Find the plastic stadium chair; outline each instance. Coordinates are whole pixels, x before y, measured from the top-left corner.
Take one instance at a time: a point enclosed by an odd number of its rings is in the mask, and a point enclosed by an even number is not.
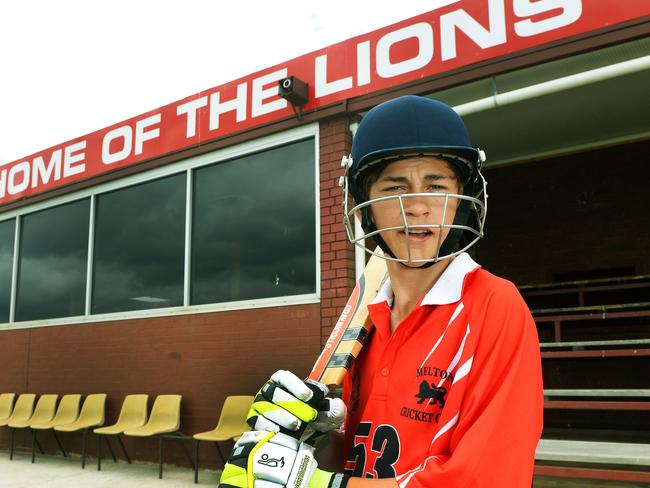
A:
[[[12,429],[11,434],[11,439],[10,460],[13,459],[14,445],[14,439],[15,429],[22,429],[30,427],[32,422],[44,422],[51,421],[54,416],[56,409],[56,404],[59,396],[55,394],[45,394],[40,396],[32,415],[29,419],[14,420],[9,422],[8,426]]]
[[[84,401],[78,419],[72,423],[54,426],[54,430],[61,432],[74,432],[82,430],[82,469],[85,469],[86,445],[86,436],[88,429],[103,425],[105,420],[105,404],[107,395],[105,393],[88,395]]]
[[[10,416],[6,418],[0,418],[0,426],[6,426],[11,422],[18,422],[30,419],[33,412],[36,395],[34,394],[20,394],[16,402],[15,406]]]
[[[131,460],[120,436],[124,431],[140,427],[146,424],[148,412],[147,407],[149,395],[145,394],[133,394],[125,396],[117,422],[112,425],[93,429],[93,431],[97,436],[97,469],[101,471],[101,444],[103,435],[113,435],[117,437],[128,463],[131,464]],[[118,462],[107,437],[106,442],[114,462]]]
[[[0,395],[0,425],[4,425],[2,421],[8,420],[12,413],[15,396],[15,393],[4,393]]]
[[[183,434],[179,432],[180,422],[180,407],[182,395],[158,395],[155,400],[148,422],[141,427],[124,431],[124,435],[139,437],[157,437],[159,440],[159,478],[162,479],[163,437],[171,437],[184,438]],[[184,444],[181,444],[184,451],[193,469],[194,464]]]
[[[66,394],[61,399],[54,418],[48,421],[38,422],[30,422],[29,426],[32,431],[32,463],[34,460],[35,454],[34,447],[34,443],[38,444],[38,440],[36,434],[36,430],[51,430],[63,456],[67,457],[62,445],[54,429],[57,426],[72,423],[78,418],[79,412],[79,407],[81,396],[80,394]]]
[[[219,447],[218,442],[231,440],[236,441],[242,434],[251,429],[246,422],[247,415],[253,403],[254,396],[228,396],[224,401],[217,426],[213,430],[194,434],[195,444],[195,483],[198,483],[199,451],[199,447],[200,441],[209,441],[214,442],[218,452],[224,466],[226,461]]]

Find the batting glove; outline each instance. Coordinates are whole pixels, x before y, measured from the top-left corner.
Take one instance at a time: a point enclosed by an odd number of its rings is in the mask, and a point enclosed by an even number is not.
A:
[[[315,432],[321,433],[340,428],[346,416],[346,408],[344,402],[338,398],[325,398],[329,390],[326,385],[312,380],[303,381],[293,373],[284,370],[280,370],[273,374],[270,380],[260,389],[248,414],[247,421],[253,430],[279,432],[304,440],[308,437],[312,437]]]
[[[221,488],[345,488],[350,476],[317,469],[317,462],[314,458],[312,447],[284,434],[264,431],[251,431],[245,433],[236,443],[229,459],[222,473],[219,484]]]

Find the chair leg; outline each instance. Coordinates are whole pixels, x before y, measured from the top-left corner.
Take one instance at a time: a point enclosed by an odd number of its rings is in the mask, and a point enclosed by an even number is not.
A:
[[[195,484],[198,484],[198,479],[199,459],[199,447],[200,441],[197,439],[195,439],[195,460],[194,464],[195,472],[194,480]]]
[[[159,435],[159,479],[162,479],[163,475],[163,467],[162,463],[163,449],[163,437]]]
[[[222,461],[222,466],[225,467],[226,461],[219,447],[219,446],[218,442],[215,442],[215,445],[218,453]]]
[[[35,462],[35,437],[36,435],[34,430],[33,429],[29,429],[31,430],[31,441],[32,453],[32,457],[31,461],[33,465]]]
[[[82,469],[85,469],[86,447],[86,440],[87,430],[89,429],[84,429],[82,435]]]
[[[187,449],[187,447],[184,442],[184,435],[180,432],[177,434],[180,438],[181,447],[184,452],[185,455],[189,462],[192,469],[195,470],[195,464],[192,458],[192,457]]]
[[[62,453],[63,457],[67,457],[67,455],[54,429],[52,429],[52,432],[57,443]]]
[[[126,458],[128,463],[131,464],[131,460],[125,447],[118,433],[117,437],[124,454]],[[108,440],[107,439],[107,443],[110,447],[110,444],[108,444]],[[114,459],[115,461],[115,456]]]
[[[105,441],[108,448],[114,463],[117,463],[117,460],[113,450],[108,436],[107,438],[106,436]],[[119,440],[119,435],[118,438]]]
[[[11,441],[10,456],[10,460],[14,459],[13,458],[14,446],[14,441],[15,429],[13,428],[11,428]]]
[[[97,470],[101,472],[101,449],[102,449],[101,444],[101,440],[102,436],[99,434],[95,434],[97,435],[97,447],[96,451],[97,455]]]
[[[45,453],[39,441],[37,435],[36,437],[36,432],[34,432],[34,439],[39,451],[43,456]]]

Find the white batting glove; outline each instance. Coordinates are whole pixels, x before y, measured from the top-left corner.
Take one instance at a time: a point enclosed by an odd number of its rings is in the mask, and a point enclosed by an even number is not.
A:
[[[346,408],[344,402],[338,398],[326,398],[329,389],[323,384],[309,379],[304,381],[291,372],[284,370],[280,370],[273,374],[270,380],[260,389],[248,414],[247,421],[253,430],[262,430],[285,433],[297,438],[310,438],[315,431],[320,433],[340,428],[346,416]]]
[[[345,488],[349,475],[337,474],[318,469],[317,462],[314,458],[312,447],[284,434],[262,431],[252,431],[244,434],[236,444],[221,476],[219,487],[227,488]]]

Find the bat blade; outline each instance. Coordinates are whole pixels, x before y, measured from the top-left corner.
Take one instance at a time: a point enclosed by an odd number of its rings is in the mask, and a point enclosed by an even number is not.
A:
[[[350,297],[347,302],[308,378],[327,384],[341,386],[344,377],[361,350],[366,339],[373,326],[368,313],[367,306],[376,296],[387,276],[386,260],[374,254],[368,262]],[[384,255],[378,247],[375,251],[376,254]]]

